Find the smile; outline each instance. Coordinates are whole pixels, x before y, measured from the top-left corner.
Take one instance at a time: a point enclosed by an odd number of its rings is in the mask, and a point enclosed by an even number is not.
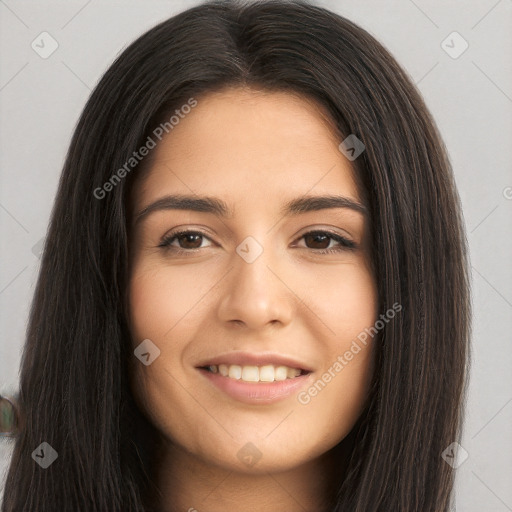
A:
[[[292,396],[311,383],[314,374],[312,369],[305,363],[280,354],[265,353],[229,352],[203,361],[195,367],[210,386],[236,401],[251,405],[262,405],[271,404],[285,399]]]
[[[296,368],[280,365],[268,365],[260,366],[248,365],[242,366],[234,364],[221,364],[217,365],[210,365],[204,369],[214,374],[220,374],[221,376],[236,380],[241,380],[245,382],[266,382],[283,381],[288,379],[292,379],[310,372]]]

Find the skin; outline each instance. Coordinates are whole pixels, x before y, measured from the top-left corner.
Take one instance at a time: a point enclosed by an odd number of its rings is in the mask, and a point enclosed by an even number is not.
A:
[[[361,202],[351,162],[337,149],[341,141],[318,104],[287,92],[267,92],[235,88],[198,97],[198,104],[153,150],[151,166],[136,185],[133,203],[134,213],[167,194],[178,193],[214,196],[224,200],[234,213],[233,218],[222,218],[210,213],[171,209],[154,211],[133,226],[129,291],[130,325],[134,348],[148,338],[160,349],[160,356],[147,366],[135,359],[130,382],[138,405],[162,435],[162,448],[154,476],[161,491],[160,508],[164,511],[286,511],[323,510],[344,465],[344,442],[337,446],[347,436],[362,413],[373,370],[372,340],[307,404],[298,403],[297,393],[276,403],[251,405],[235,400],[211,384],[195,366],[201,361],[229,351],[270,352],[291,356],[309,364],[313,369],[306,390],[349,348],[355,338],[378,319],[376,282],[369,261],[369,218],[348,208],[331,208],[282,217],[279,211],[285,201],[307,195],[342,195]],[[340,245],[330,238],[318,245],[302,236],[313,229],[331,230],[357,243],[357,249],[319,255],[317,250]],[[195,240],[174,239],[172,246],[189,252],[182,255],[157,245],[176,227],[203,231],[206,236]],[[248,235],[258,241],[264,252],[249,264],[235,250]],[[253,466],[243,463],[236,455],[248,442],[256,446],[262,456]]]

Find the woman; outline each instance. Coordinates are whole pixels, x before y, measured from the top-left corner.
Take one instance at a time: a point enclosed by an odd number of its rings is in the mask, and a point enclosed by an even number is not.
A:
[[[466,244],[460,205],[447,153],[427,108],[405,72],[372,36],[348,20],[308,3],[275,1],[244,4],[221,0],[193,7],[148,31],[124,51],[105,74],[88,101],[75,132],[60,181],[31,312],[22,364],[19,400],[20,423],[4,494],[3,512],[57,510],[117,511],[234,510],[396,511],[441,512],[449,509],[454,470],[440,456],[460,435],[470,329],[470,310]]]

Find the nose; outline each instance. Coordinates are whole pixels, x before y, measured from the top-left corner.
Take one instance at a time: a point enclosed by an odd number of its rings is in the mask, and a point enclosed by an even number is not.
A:
[[[296,299],[286,278],[283,264],[279,265],[272,250],[265,247],[260,255],[253,261],[245,259],[235,252],[233,256],[233,268],[226,276],[223,283],[222,297],[219,302],[218,311],[219,318],[222,322],[243,325],[251,329],[260,329],[269,324],[279,323],[284,326],[290,323]]]

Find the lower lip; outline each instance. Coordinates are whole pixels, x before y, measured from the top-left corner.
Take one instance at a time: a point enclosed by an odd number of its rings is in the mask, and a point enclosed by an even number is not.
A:
[[[225,377],[217,373],[213,373],[207,370],[200,368],[199,370],[211,383],[231,397],[239,401],[249,404],[271,404],[287,398],[297,392],[310,380],[312,373],[298,376],[291,379],[266,383],[260,382],[248,382]]]

